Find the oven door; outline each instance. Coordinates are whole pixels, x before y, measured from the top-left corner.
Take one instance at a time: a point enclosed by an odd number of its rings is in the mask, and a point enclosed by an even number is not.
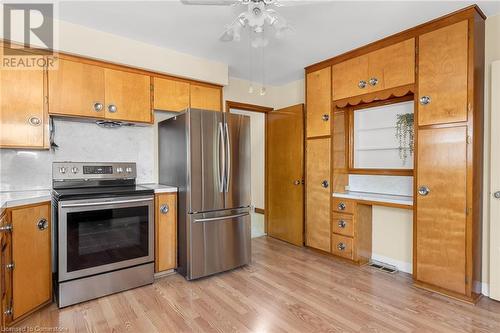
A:
[[[130,196],[125,197],[60,201],[58,208],[59,221],[58,226],[58,274],[59,282],[133,266],[154,261],[154,196]]]

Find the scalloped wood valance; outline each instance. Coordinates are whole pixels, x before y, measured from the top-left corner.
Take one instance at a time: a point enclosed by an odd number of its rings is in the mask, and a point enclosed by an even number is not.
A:
[[[374,101],[381,101],[386,100],[391,98],[402,97],[408,95],[413,94],[415,90],[415,85],[413,84],[403,86],[375,92],[357,96],[342,99],[333,101],[334,105],[338,108],[341,108],[358,105],[362,103],[370,103]]]

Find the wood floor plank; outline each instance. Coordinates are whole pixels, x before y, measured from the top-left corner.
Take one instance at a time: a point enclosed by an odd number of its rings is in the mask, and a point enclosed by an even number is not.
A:
[[[16,325],[20,329],[28,330],[34,327],[58,327],[70,332],[272,332],[440,332],[444,333],[467,332],[500,332],[500,303],[484,297],[476,306],[470,305],[413,287],[411,276],[405,273],[389,274],[377,271],[366,266],[362,267],[309,249],[297,247],[266,237],[252,240],[252,262],[249,266],[195,281],[189,282],[179,275],[172,275],[158,279],[151,285],[123,292],[59,310],[54,304],[42,309]]]

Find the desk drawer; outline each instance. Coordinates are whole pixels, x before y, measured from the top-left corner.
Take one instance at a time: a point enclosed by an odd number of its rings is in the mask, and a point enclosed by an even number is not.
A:
[[[333,210],[337,212],[344,213],[353,214],[355,209],[355,201],[349,200],[350,199],[338,198],[333,198]]]
[[[333,213],[332,224],[332,232],[338,234],[347,236],[352,237],[354,237],[354,219],[352,215],[346,214],[340,214],[335,212]]]
[[[343,236],[334,234],[332,234],[331,237],[332,242],[331,243],[332,249],[332,253],[338,256],[340,256],[348,259],[353,260],[353,239],[348,237]]]

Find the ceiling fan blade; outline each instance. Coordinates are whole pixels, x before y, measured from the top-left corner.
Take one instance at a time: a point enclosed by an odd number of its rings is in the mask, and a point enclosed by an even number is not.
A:
[[[204,5],[223,6],[228,6],[237,4],[241,3],[241,0],[181,0],[182,3],[186,5]]]

